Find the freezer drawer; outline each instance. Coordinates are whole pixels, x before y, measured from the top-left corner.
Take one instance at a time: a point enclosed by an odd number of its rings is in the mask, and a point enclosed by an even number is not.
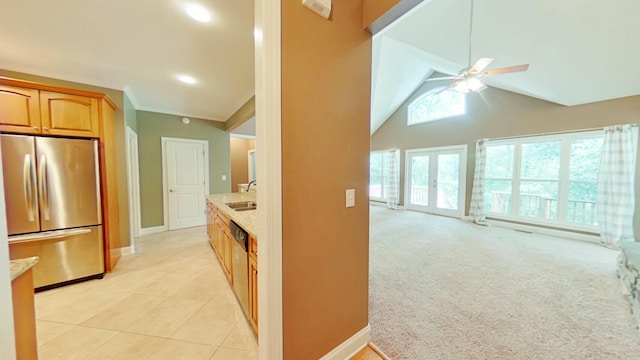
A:
[[[40,260],[33,269],[34,285],[35,289],[43,287],[96,275],[104,274],[104,256],[101,225],[83,228],[45,232],[34,234],[15,236],[9,238],[10,259],[15,259],[38,256]]]

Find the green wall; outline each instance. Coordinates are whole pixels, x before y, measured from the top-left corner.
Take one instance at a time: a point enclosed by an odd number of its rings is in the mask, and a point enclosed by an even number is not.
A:
[[[140,179],[141,219],[142,228],[163,226],[163,211],[162,158],[161,137],[169,137],[205,140],[209,142],[209,179],[210,193],[226,193],[231,192],[230,169],[230,146],[229,133],[224,130],[225,123],[192,118],[190,124],[186,125],[181,122],[182,116],[171,115],[144,111],[137,111],[137,119]],[[221,180],[222,175],[226,175],[226,180]]]
[[[124,113],[124,118],[126,126],[132,129],[134,132],[138,133],[137,126],[137,113],[135,108],[126,93],[124,93],[123,109]]]

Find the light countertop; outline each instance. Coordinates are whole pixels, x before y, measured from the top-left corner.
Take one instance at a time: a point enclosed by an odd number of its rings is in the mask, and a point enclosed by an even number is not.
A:
[[[17,278],[31,268],[36,265],[39,259],[36,255],[35,257],[31,257],[22,259],[10,260],[10,276],[12,281]]]
[[[226,214],[231,219],[239,225],[251,235],[257,239],[257,221],[256,210],[236,211],[227,206],[226,203],[246,201],[256,201],[256,196],[255,192],[243,192],[240,193],[212,194],[208,196],[208,200],[212,202],[218,209]]]

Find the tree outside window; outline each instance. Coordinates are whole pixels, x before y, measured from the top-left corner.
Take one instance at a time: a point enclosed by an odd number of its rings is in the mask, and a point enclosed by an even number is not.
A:
[[[412,125],[462,115],[466,113],[466,98],[464,94],[454,90],[450,90],[442,91],[442,87],[430,91],[419,97],[410,104],[408,108],[408,125]]]

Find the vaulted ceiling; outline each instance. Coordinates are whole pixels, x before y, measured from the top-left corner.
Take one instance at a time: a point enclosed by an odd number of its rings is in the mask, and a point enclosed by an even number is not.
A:
[[[471,48],[471,63],[482,57],[496,58],[488,69],[527,63],[531,65],[527,72],[496,76],[482,79],[487,85],[519,93],[563,105],[570,106],[640,94],[640,2],[633,0],[574,0],[560,1],[548,0],[526,1],[500,0],[475,0],[474,7]],[[454,75],[469,64],[470,0],[426,0],[374,37],[373,55],[372,102],[372,134],[434,71]]]
[[[0,12],[0,68],[120,90],[126,90],[137,109],[224,121],[254,95],[254,50],[253,39],[254,17],[254,0],[197,0],[211,12],[211,21],[207,23],[198,22],[187,16],[184,8],[193,1],[183,0],[58,0],[52,1],[21,0],[17,1],[3,1]],[[177,75],[189,75],[197,79],[195,84],[185,84],[176,80]]]
[[[189,0],[61,0],[53,1],[21,0],[3,2],[0,14],[0,68],[127,91],[137,109],[224,121],[254,94],[253,18],[254,0],[200,0],[211,12],[213,21],[201,24],[188,17],[184,10]],[[538,1],[475,0],[471,52],[472,62],[481,57],[496,58],[489,68],[530,63],[528,72],[485,78],[488,85],[512,91],[568,106],[640,94],[640,2],[633,0],[598,0]],[[376,35],[373,44],[372,115],[371,132],[375,131],[433,71],[455,75],[468,64],[469,18],[470,0],[426,0],[396,22]],[[197,78],[197,84],[189,85],[178,82],[175,77],[182,73]]]

